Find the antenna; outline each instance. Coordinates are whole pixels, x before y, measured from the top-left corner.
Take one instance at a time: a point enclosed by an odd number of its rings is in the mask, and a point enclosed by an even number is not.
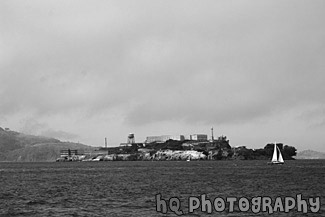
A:
[[[105,148],[107,148],[107,138],[105,136]]]
[[[211,135],[212,141],[214,141],[213,128],[212,126],[211,128]]]

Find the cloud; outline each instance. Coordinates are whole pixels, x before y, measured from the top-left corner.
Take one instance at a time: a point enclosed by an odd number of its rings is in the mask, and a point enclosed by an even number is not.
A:
[[[314,129],[317,128],[324,127],[325,125],[325,109],[324,105],[311,105],[313,106],[308,106],[308,108],[306,109],[298,116],[300,120],[304,121],[308,126]]]
[[[41,121],[36,120],[36,118],[27,118],[29,119],[24,119],[20,120],[22,127],[18,130],[21,132],[27,134],[36,135],[66,140],[74,140],[79,138],[79,136],[73,133],[71,133],[61,130],[55,130],[48,126],[48,124]]]
[[[43,129],[48,127],[47,124],[43,123],[41,123],[38,121],[34,119],[27,119],[25,120],[21,120],[22,127],[18,130],[20,130],[20,132],[27,134],[39,134]]]
[[[54,138],[68,140],[73,140],[79,138],[79,136],[75,134],[66,132],[65,131],[49,129],[48,130],[42,131],[40,135],[42,136]]]
[[[314,1],[307,4],[303,1],[283,1],[279,2],[267,1],[232,2],[212,1],[199,2],[195,1],[128,1],[124,2],[114,1],[105,2],[99,1],[35,1],[25,2],[5,1],[0,4],[0,26],[4,33],[0,37],[0,108],[3,120],[30,119],[46,125],[49,134],[83,134],[87,130],[75,127],[79,124],[104,127],[94,137],[103,135],[107,128],[114,129],[102,120],[109,120],[111,125],[121,127],[118,131],[123,131],[122,127],[130,128],[158,125],[163,122],[180,123],[185,129],[189,125],[244,124],[267,119],[279,113],[289,113],[293,110],[302,113],[306,105],[318,105],[321,109],[324,104],[323,92],[325,45],[323,24],[325,3],[321,1]],[[16,125],[24,129],[24,122]],[[35,123],[32,128],[40,129]]]

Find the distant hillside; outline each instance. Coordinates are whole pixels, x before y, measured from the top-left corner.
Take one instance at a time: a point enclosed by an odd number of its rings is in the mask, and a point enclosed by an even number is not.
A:
[[[325,159],[325,153],[315,151],[311,150],[303,150],[305,151],[298,152],[296,158],[297,159]]]
[[[4,129],[0,127],[0,161],[22,161],[26,162],[43,161],[55,161],[60,155],[60,149],[77,149],[81,151],[88,151],[93,150],[96,148],[78,143],[62,142],[57,139],[45,137],[40,136],[28,135],[21,133]]]

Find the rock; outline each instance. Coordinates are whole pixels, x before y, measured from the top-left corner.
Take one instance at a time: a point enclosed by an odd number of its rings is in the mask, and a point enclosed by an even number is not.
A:
[[[181,150],[174,150],[176,151],[170,150],[159,150],[161,151],[157,151],[152,157],[153,160],[203,160],[207,158],[208,157],[201,152],[200,152],[192,150],[183,151]]]

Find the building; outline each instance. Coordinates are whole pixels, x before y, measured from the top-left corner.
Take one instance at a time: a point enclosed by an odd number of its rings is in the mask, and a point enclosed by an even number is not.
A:
[[[120,143],[119,147],[129,147],[142,148],[143,147],[143,143]]]
[[[184,135],[162,135],[160,136],[148,136],[146,139],[145,143],[153,143],[151,142],[163,143],[169,140],[184,141],[185,139]]]
[[[132,144],[135,143],[135,137],[133,133],[131,133],[128,135],[127,142],[128,144]]]
[[[194,135],[190,135],[190,140],[199,141],[207,141],[208,140],[208,136],[205,134],[192,134]]]
[[[65,150],[60,150],[60,157],[70,157],[71,156],[78,155],[78,150],[72,150],[69,149]]]
[[[187,135],[185,136],[185,140],[198,141],[208,141],[208,135],[204,134],[190,134],[192,135]]]

